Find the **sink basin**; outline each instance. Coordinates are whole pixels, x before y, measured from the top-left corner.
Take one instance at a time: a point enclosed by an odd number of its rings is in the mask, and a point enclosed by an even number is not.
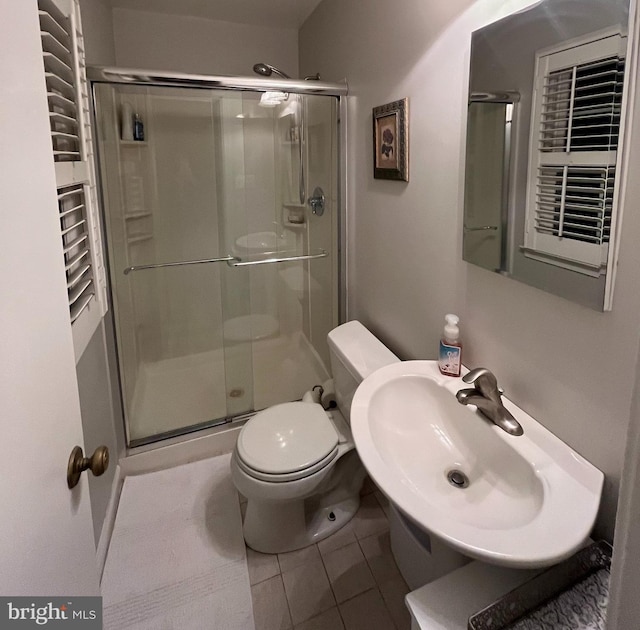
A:
[[[524,436],[511,436],[485,418],[472,405],[464,406],[456,401],[455,392],[469,386],[460,379],[441,375],[435,361],[406,361],[383,367],[365,379],[356,391],[351,408],[351,426],[357,450],[370,475],[381,489],[412,521],[467,556],[503,566],[534,568],[554,564],[571,555],[584,544],[593,526],[599,505],[604,477],[601,472],[514,404],[503,398],[505,406],[524,428]]]

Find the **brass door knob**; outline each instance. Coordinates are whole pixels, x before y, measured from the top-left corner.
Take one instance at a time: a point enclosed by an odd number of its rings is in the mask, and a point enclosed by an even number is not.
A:
[[[79,481],[81,474],[84,470],[90,469],[94,476],[100,476],[107,470],[109,463],[109,452],[107,446],[102,446],[98,447],[90,458],[84,457],[82,448],[79,446],[75,446],[72,451],[69,459],[67,471],[67,482],[70,489],[76,486]]]

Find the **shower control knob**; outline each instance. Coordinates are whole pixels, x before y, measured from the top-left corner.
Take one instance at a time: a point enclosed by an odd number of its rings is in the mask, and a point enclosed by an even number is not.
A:
[[[84,457],[82,448],[79,446],[75,446],[72,451],[69,459],[67,471],[67,482],[70,489],[76,486],[79,481],[82,472],[88,469],[90,469],[94,476],[100,476],[107,470],[109,463],[109,452],[107,446],[101,446],[96,449],[90,458]]]
[[[313,192],[313,196],[308,199],[308,204],[311,208],[313,214],[317,216],[321,216],[324,214],[325,206],[325,198],[324,193],[321,187],[316,187]]]

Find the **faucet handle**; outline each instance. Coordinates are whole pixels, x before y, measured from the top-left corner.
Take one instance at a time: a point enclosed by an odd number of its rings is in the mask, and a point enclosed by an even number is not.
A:
[[[499,402],[504,390],[498,386],[496,377],[491,371],[483,367],[473,369],[463,376],[463,381],[466,383],[473,384],[476,389],[484,396]]]
[[[485,375],[491,379],[496,380],[495,377],[488,369],[483,367],[479,367],[471,370],[465,375],[461,378],[465,383],[472,384],[481,377]],[[497,380],[496,385],[497,387]]]

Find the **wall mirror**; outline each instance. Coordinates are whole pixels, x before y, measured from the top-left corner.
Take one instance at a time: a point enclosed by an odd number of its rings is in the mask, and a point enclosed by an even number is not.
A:
[[[545,0],[472,33],[465,177],[463,259],[598,310],[610,310],[615,238],[620,228],[617,214],[626,95],[624,91],[628,40],[629,4],[627,0]]]

